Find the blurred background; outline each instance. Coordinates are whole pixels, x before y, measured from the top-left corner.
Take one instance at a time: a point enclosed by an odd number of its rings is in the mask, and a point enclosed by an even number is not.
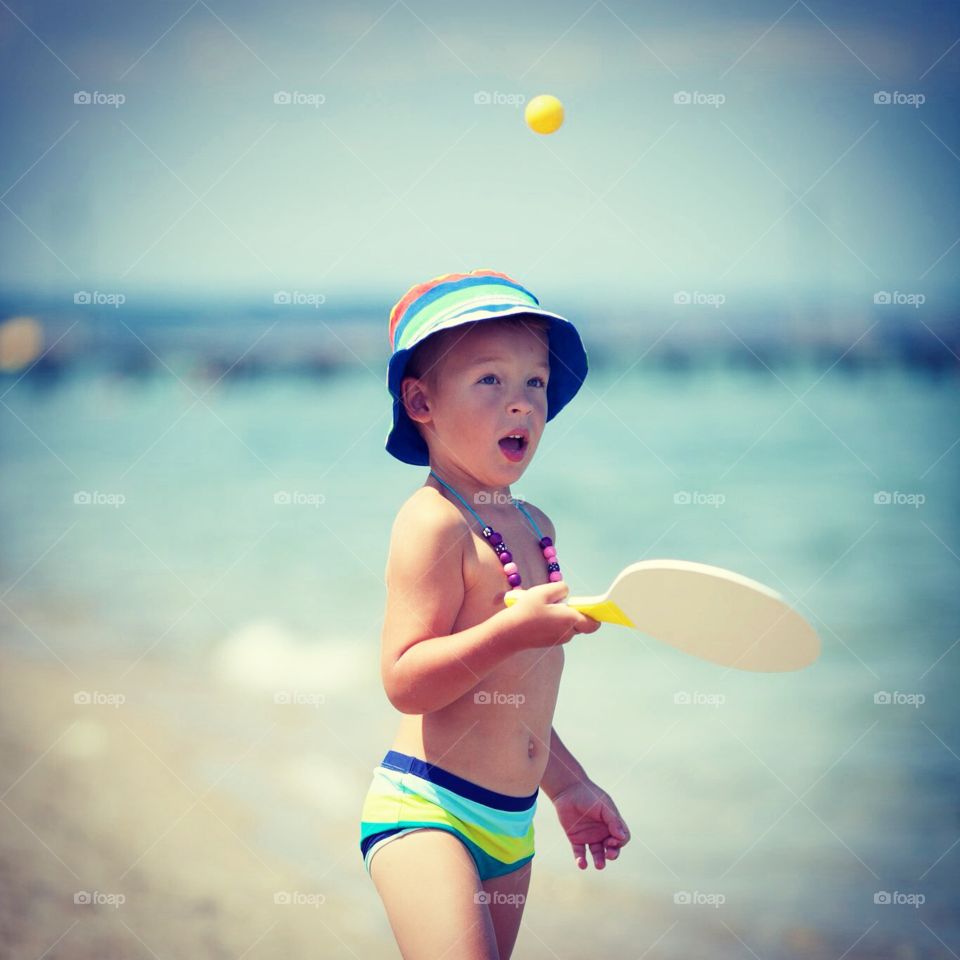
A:
[[[0,174],[1,713],[0,938],[9,957],[137,957],[398,956],[389,926],[359,853],[359,810],[373,770],[392,740],[398,718],[381,689],[378,662],[389,529],[397,510],[427,475],[388,456],[387,312],[411,284],[445,273],[489,267],[512,275],[581,329],[591,373],[575,402],[549,425],[534,462],[514,491],[553,517],[571,593],[599,593],[626,563],[666,556],[722,565],[771,585],[813,621],[825,644],[819,663],[795,675],[745,675],[704,664],[611,625],[570,645],[555,727],[592,778],[611,793],[632,830],[632,844],[602,872],[579,872],[547,798],[540,806],[532,885],[515,956],[926,958],[960,953],[960,719],[954,697],[960,653],[958,479],[960,10],[955,4],[579,3],[472,5],[419,0],[327,6],[299,3],[11,3],[0,4],[0,102],[5,122]],[[523,124],[523,103],[545,91],[563,100],[567,120],[554,136],[537,136]]]

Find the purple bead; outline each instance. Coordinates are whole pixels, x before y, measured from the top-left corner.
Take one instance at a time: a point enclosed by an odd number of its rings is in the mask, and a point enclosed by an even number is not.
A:
[[[514,574],[510,574],[507,578],[508,582],[511,587],[515,588],[521,585],[521,579],[520,574],[516,573]]]
[[[489,537],[490,542],[495,546],[503,542],[502,535],[495,531],[492,531]]]
[[[486,538],[490,538],[490,537],[495,531],[490,526],[485,526],[482,531],[482,535]]]
[[[499,554],[500,563],[504,564],[508,563],[512,561],[512,555],[509,550],[505,550]]]
[[[559,571],[560,569],[558,562],[550,562],[547,566],[548,571]]]
[[[540,546],[543,548],[547,547],[552,546],[552,538],[545,536],[540,540]]]

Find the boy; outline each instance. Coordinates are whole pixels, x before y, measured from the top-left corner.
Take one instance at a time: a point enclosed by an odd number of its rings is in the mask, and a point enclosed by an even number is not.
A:
[[[612,798],[591,781],[551,727],[567,642],[577,633],[593,633],[601,624],[560,602],[568,593],[557,561],[554,526],[541,510],[510,498],[510,487],[528,467],[546,425],[576,393],[587,373],[587,359],[578,332],[568,320],[542,309],[534,295],[504,274],[481,270],[442,276],[410,289],[391,311],[388,386],[394,400],[394,423],[385,448],[401,461],[432,468],[424,484],[402,506],[394,523],[386,572],[387,604],[382,640],[381,675],[387,697],[403,715],[393,745],[377,768],[361,814],[361,852],[406,960],[464,957],[507,960],[514,948],[530,878],[537,799],[541,786],[553,803],[580,868],[587,869],[587,845],[599,870],[630,838]],[[506,607],[503,598],[513,588],[516,604]]]

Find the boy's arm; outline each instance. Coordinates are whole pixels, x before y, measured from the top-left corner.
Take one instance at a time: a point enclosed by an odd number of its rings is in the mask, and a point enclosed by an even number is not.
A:
[[[422,714],[435,711],[455,701],[486,677],[498,664],[516,651],[515,618],[511,609],[506,607],[485,621],[455,634],[451,632],[464,599],[463,552],[470,534],[456,508],[418,502],[405,504],[394,525],[387,568],[387,606],[382,635],[381,673],[384,689],[393,707],[406,714]]]
[[[555,729],[551,727],[550,756],[540,784],[541,789],[552,801],[564,790],[573,785],[589,780],[588,776],[583,768],[561,741]]]

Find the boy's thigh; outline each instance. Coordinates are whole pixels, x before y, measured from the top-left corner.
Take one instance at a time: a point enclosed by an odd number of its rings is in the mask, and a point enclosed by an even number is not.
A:
[[[446,960],[499,960],[496,933],[473,859],[464,844],[449,832],[437,829],[423,829],[395,838],[378,849],[370,860],[370,875],[384,904],[390,924],[404,960],[434,960],[441,956]]]
[[[530,880],[532,861],[528,861],[523,867],[503,876],[488,879],[482,882],[495,932],[500,957],[504,960],[510,957],[516,941],[526,901]]]

